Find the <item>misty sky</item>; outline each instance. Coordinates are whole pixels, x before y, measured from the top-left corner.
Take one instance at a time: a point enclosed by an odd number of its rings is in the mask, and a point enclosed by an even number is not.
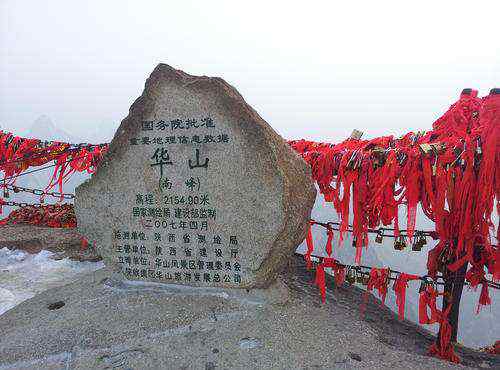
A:
[[[368,137],[430,128],[432,121],[454,101],[463,87],[477,87],[483,95],[500,83],[499,1],[299,1],[116,1],[0,0],[0,126],[22,133],[42,114],[47,114],[57,126],[81,137],[101,125],[116,126],[126,115],[131,104],[142,92],[145,80],[157,63],[164,62],[190,73],[222,77],[237,88],[251,105],[285,138],[305,138],[327,141],[338,141],[349,135],[353,128],[362,129]]]

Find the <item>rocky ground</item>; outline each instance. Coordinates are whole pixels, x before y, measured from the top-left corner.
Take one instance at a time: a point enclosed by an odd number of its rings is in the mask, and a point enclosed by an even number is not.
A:
[[[112,279],[106,269],[98,271],[65,286],[49,290],[21,304],[0,317],[0,369],[263,369],[356,369],[360,368],[381,369],[430,369],[453,368],[458,366],[426,356],[427,350],[434,338],[411,323],[398,321],[388,309],[382,308],[370,297],[365,316],[361,317],[358,308],[363,299],[363,291],[347,285],[328,292],[327,303],[322,306],[316,289],[312,283],[312,274],[306,270],[301,260],[296,258],[290,270],[280,278],[281,284],[271,290],[249,292],[170,287],[151,284],[140,287],[135,284],[123,284]],[[462,360],[462,365],[471,368],[500,368],[500,362],[497,357],[458,347],[457,351]]]
[[[0,249],[5,247],[11,249],[17,249],[25,251],[31,254],[35,254],[44,249],[55,253],[54,259],[69,258],[76,261],[89,261],[94,262],[102,259],[90,245],[82,251],[82,244],[80,236],[75,229],[53,228],[19,224],[17,225],[0,226]]]

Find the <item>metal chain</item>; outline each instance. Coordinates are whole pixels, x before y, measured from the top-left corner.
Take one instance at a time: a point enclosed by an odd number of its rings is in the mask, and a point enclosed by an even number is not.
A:
[[[55,145],[67,145],[74,148],[92,147],[99,146],[105,146],[109,143],[94,144],[88,143],[68,143],[60,141],[51,141],[35,139],[33,140],[38,140],[38,143],[35,145],[39,148],[43,148]],[[12,133],[5,131],[0,130],[0,134],[12,134],[6,141],[4,146],[8,146],[13,140],[16,136]],[[32,140],[34,139],[25,138],[21,137],[18,143],[18,147],[27,140]]]
[[[29,203],[23,202],[5,201],[7,202],[0,203],[1,206],[10,206],[24,208],[28,207],[41,208],[55,208],[60,207],[66,205],[72,205],[71,203],[55,204],[48,204],[48,205],[40,203]]]
[[[348,270],[355,271],[356,274],[370,276],[370,272],[372,267],[368,266],[358,265],[348,265],[338,262],[338,265],[347,268]],[[429,284],[444,285],[444,281],[437,281],[440,280],[444,280],[443,275],[437,275],[435,280],[428,275],[424,275],[417,278],[424,283]],[[389,269],[388,280],[395,281],[398,275],[402,273],[402,272],[393,269]],[[500,289],[500,284],[487,279],[485,280],[489,287],[496,289]],[[325,257],[315,256],[311,256],[311,261],[316,264],[322,263],[322,262]],[[471,285],[467,282],[465,282],[466,285]],[[394,274],[396,277],[391,276]]]
[[[5,184],[0,184],[1,187],[4,187],[4,189],[10,190],[14,192],[14,193],[23,192],[30,193],[35,195],[40,196],[46,195],[56,197],[54,198],[69,199],[73,199],[75,198],[75,194],[67,193],[63,193],[55,191],[51,192],[47,192],[41,189],[34,189],[26,188],[21,186],[17,186]],[[8,197],[8,193],[7,195],[6,197]],[[4,195],[5,196],[5,192]]]
[[[366,233],[370,233],[379,235],[382,237],[388,237],[395,238],[401,236],[407,237],[407,230],[403,229],[399,229],[399,236],[394,235],[395,228],[390,228],[382,227],[377,229],[368,229]],[[314,220],[310,220],[312,224],[320,226],[324,228],[336,231],[340,231],[340,227],[341,223],[339,222],[319,222]],[[419,236],[432,237],[435,233],[431,231],[418,230],[414,230],[414,234]],[[353,232],[353,226],[348,224],[347,232]],[[385,231],[392,231],[392,234],[386,234]]]
[[[73,151],[78,151],[79,149],[86,148],[90,149],[96,147],[104,147],[109,144],[92,144],[82,143],[80,144],[71,144],[66,148],[64,150],[60,150],[46,153],[38,153],[38,155],[34,155],[21,158],[15,160],[0,162],[0,166],[2,166],[10,164],[23,162],[30,159],[32,160],[42,158],[48,156],[54,155],[61,154]]]
[[[16,179],[21,176],[24,176],[33,173],[45,170],[46,169],[54,167],[58,165],[57,161],[56,163],[42,167],[38,168],[36,168],[33,170],[19,173],[19,174],[8,177],[3,179],[3,181],[11,180]],[[77,159],[84,158],[84,156],[80,156],[80,157],[71,158],[63,162],[63,164],[66,163],[68,163],[73,160]]]
[[[9,161],[0,162],[0,166],[10,165],[11,164],[25,162],[23,161],[38,159],[53,155],[63,154],[68,152],[77,150],[77,148],[71,148],[69,147],[63,150],[62,150],[44,153],[38,153],[38,155],[24,156],[21,158]]]

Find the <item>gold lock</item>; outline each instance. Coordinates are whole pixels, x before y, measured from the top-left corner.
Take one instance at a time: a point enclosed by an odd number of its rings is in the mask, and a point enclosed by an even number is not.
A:
[[[427,241],[425,236],[422,232],[420,235],[420,241],[422,246],[423,246],[427,245]]]
[[[404,236],[401,235],[395,240],[394,247],[395,250],[400,250],[400,251],[405,249],[406,245],[404,240]]]
[[[4,188],[3,195],[4,198],[9,198],[9,193],[7,188]]]
[[[416,239],[412,246],[412,251],[421,251],[423,247],[423,246],[427,244],[425,236],[420,232],[417,233],[419,234],[415,235],[415,239]]]
[[[422,280],[419,288],[419,293],[421,293],[425,291],[427,286],[427,282],[424,280]]]
[[[349,269],[346,276],[346,281],[350,284],[354,284],[356,280],[356,278],[354,274],[354,269],[353,271],[350,267]]]
[[[357,270],[356,275],[356,283],[363,284],[364,278],[363,279],[363,275],[360,271],[358,272]]]
[[[362,284],[366,286],[368,285],[370,279],[370,275],[368,274],[363,274],[362,277]]]
[[[363,132],[359,130],[355,129],[351,132],[350,139],[358,140],[363,136]]]
[[[377,234],[375,238],[375,242],[379,244],[381,244],[383,241],[383,230],[379,230],[377,233]]]
[[[420,235],[420,231],[416,231],[414,236],[413,238],[412,247],[412,251],[421,251],[422,247]]]

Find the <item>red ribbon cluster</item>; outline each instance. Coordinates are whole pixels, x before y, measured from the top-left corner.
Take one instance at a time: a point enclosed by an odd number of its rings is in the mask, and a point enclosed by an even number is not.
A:
[[[467,261],[474,263],[474,247],[479,244],[484,246],[480,254],[484,264],[494,276],[495,280],[500,280],[500,251],[491,246],[490,231],[494,226],[491,220],[495,198],[500,195],[500,174],[495,162],[500,159],[498,139],[500,135],[500,95],[491,95],[481,99],[474,93],[470,95],[462,94],[459,100],[440,118],[435,122],[431,131],[421,134],[410,133],[398,139],[389,136],[368,140],[348,139],[337,145],[313,142],[302,140],[289,142],[291,146],[311,165],[313,177],[326,201],[332,202],[341,219],[341,237],[348,227],[352,193],[353,232],[357,242],[357,262],[360,262],[362,246],[367,246],[367,228],[393,224],[398,228],[398,207],[406,204],[408,235],[411,239],[414,230],[417,205],[421,205],[424,212],[435,223],[440,242],[437,248],[453,249],[458,261],[452,268],[457,268]]]
[[[74,172],[84,172],[93,173],[108,148],[108,144],[96,145],[77,145],[61,142],[44,142],[40,140],[19,137],[7,132],[0,131],[0,172],[3,172],[3,187],[14,184],[18,176],[22,174],[31,167],[38,167],[54,161],[54,169],[45,191],[49,191],[56,186],[62,194],[63,184]],[[35,225],[53,227],[76,227],[76,220],[73,207],[69,203],[60,205],[46,205],[22,207],[14,211],[6,218],[0,221],[0,225],[11,223],[25,223]],[[4,201],[0,196],[0,214]],[[44,194],[39,199],[43,202]]]
[[[7,132],[0,131],[0,172],[4,173],[4,184],[14,184],[18,176],[31,167],[41,166],[54,160],[54,168],[53,175],[48,184],[46,190],[52,189],[57,184],[60,192],[62,192],[63,182],[75,172],[84,172],[93,173],[105,152],[108,148],[108,144],[96,145],[76,145],[60,142],[44,142],[38,139],[31,139],[19,137]]]
[[[22,207],[11,212],[9,216],[0,221],[0,226],[11,224],[25,224],[50,227],[55,228],[72,228],[76,227],[76,218],[73,205],[71,204],[58,204],[54,205],[29,206]],[[3,202],[0,198],[0,206]]]
[[[332,258],[324,258],[322,262],[316,266],[316,271],[315,284],[318,286],[323,304],[326,300],[326,283],[325,268],[331,268],[334,275],[334,280],[336,285],[339,286],[343,284],[345,280],[346,273],[345,266],[342,265],[337,261]]]
[[[302,140],[289,142],[291,146],[311,165],[313,177],[327,202],[332,202],[340,218],[340,242],[348,228],[351,210],[354,237],[357,243],[356,262],[360,263],[362,247],[368,245],[367,230],[381,225],[393,224],[398,234],[398,209],[402,204],[407,206],[407,226],[409,239],[413,236],[417,206],[420,204],[426,216],[434,222],[440,242],[428,257],[429,275],[435,276],[444,253],[450,271],[455,271],[467,261],[480,270],[485,266],[496,281],[500,281],[500,250],[491,244],[491,235],[495,228],[491,219],[496,196],[498,211],[500,195],[499,149],[500,125],[500,95],[490,95],[484,98],[477,98],[477,92],[462,94],[446,113],[435,122],[431,131],[417,134],[409,133],[399,139],[389,136],[370,140],[348,139],[339,144],[318,143]]]
[[[419,324],[429,324],[440,323],[440,331],[438,341],[431,346],[429,350],[430,354],[439,358],[457,363],[461,362],[459,358],[455,353],[451,342],[451,326],[448,320],[448,315],[451,308],[451,304],[444,312],[437,308],[437,296],[444,294],[439,292],[430,284],[423,284],[419,298]],[[335,286],[339,286],[343,284],[346,274],[346,267],[333,258],[324,258],[323,261],[316,266],[316,272],[315,283],[319,289],[323,304],[326,299],[326,277],[325,268],[331,268],[334,275]],[[368,296],[374,289],[378,291],[381,303],[384,304],[388,290],[389,282],[389,269],[372,267],[369,276],[366,286],[366,291],[364,297],[364,302],[360,308],[363,313],[365,310]],[[409,281],[421,279],[416,275],[404,273],[400,273],[392,286],[396,296],[396,304],[398,308],[398,319],[403,320],[405,316],[406,291]],[[430,310],[430,317],[427,311]]]
[[[430,347],[429,352],[430,354],[439,358],[457,363],[461,362],[459,358],[455,353],[453,347],[450,341],[452,328],[448,320],[448,315],[452,306],[450,304],[445,311],[437,309],[437,297],[445,293],[439,293],[433,285],[429,284],[426,284],[422,286],[419,296],[419,324],[429,324],[440,323],[440,331],[439,340]]]
[[[399,233],[398,208],[406,205],[408,237],[413,238],[417,206],[421,206],[425,215],[434,222],[439,242],[428,254],[428,275],[435,277],[438,271],[456,271],[467,262],[472,265],[465,277],[474,289],[482,284],[478,308],[491,302],[485,277],[486,271],[493,275],[493,281],[500,281],[500,249],[491,243],[491,234],[499,238],[500,228],[490,220],[496,203],[497,212],[500,212],[500,174],[498,165],[500,158],[500,95],[491,95],[479,99],[476,90],[461,96],[433,125],[433,129],[425,133],[409,133],[398,139],[390,136],[366,140],[350,138],[339,144],[318,143],[302,140],[289,142],[291,146],[310,164],[313,178],[327,202],[332,202],[340,218],[340,243],[348,228],[350,215],[352,211],[353,236],[356,241],[356,263],[360,264],[363,246],[368,246],[368,228],[394,224],[395,234]],[[431,348],[431,354],[454,362],[459,361],[450,343],[451,327],[447,319],[448,313],[437,310],[435,302],[438,292],[428,287],[421,292],[419,312],[421,323],[441,323],[439,343]],[[409,280],[418,279],[418,276],[401,273],[393,285],[400,317],[404,317],[406,287]],[[372,270],[369,281],[369,291],[377,289],[383,301],[387,290],[387,280],[384,284],[382,270]],[[324,268],[335,263],[320,264],[317,269],[316,280],[324,301]],[[309,266],[313,248],[312,233],[308,230],[306,260]],[[331,257],[333,234],[328,233],[326,252]],[[431,309],[431,317],[427,316],[427,308]]]

